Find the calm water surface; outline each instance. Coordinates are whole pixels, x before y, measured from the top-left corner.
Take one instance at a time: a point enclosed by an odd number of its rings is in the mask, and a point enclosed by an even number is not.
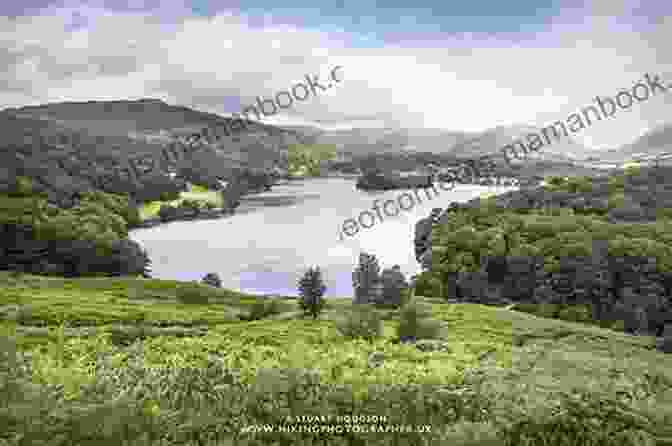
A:
[[[358,217],[360,212],[371,209],[376,198],[382,203],[388,199],[397,200],[400,195],[413,190],[397,190],[378,192],[363,192],[355,189],[355,180],[342,178],[318,178],[290,182],[274,186],[272,191],[243,198],[235,216],[214,220],[174,222],[151,228],[144,228],[131,231],[130,237],[145,246],[152,261],[153,278],[198,281],[207,273],[214,272],[220,275],[223,287],[256,294],[271,294],[297,295],[297,281],[309,266],[321,266],[327,289],[325,295],[329,297],[353,296],[351,273],[361,251],[376,254],[382,269],[398,263],[407,277],[421,271],[415,259],[413,243],[415,223],[428,215],[433,207],[445,208],[453,201],[463,202],[487,192],[500,193],[517,188],[509,187],[458,185],[451,191],[442,191],[437,185],[438,195],[430,191],[430,200],[422,189],[418,194],[423,200],[408,211],[401,211],[397,217],[388,217],[383,212],[384,222],[378,220],[370,229],[362,229],[353,237],[338,234],[345,219]],[[406,197],[402,203],[409,209],[409,201]],[[363,219],[369,225],[368,216]]]

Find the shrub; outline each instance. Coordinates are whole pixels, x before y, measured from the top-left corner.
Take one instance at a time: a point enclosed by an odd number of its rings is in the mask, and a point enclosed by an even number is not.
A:
[[[593,322],[592,318],[592,314],[591,310],[589,306],[576,304],[572,304],[564,308],[559,311],[557,316],[558,318],[566,321],[586,323]]]
[[[182,284],[177,289],[177,298],[181,303],[188,304],[208,304],[209,301],[207,292],[204,288],[196,284]]]
[[[428,306],[422,305],[415,301],[412,301],[403,306],[400,311],[399,322],[397,329],[397,335],[400,340],[411,339],[436,339],[440,337],[442,328],[440,321],[431,319],[431,311]]]
[[[165,191],[167,192],[161,192],[159,199],[160,201],[167,202],[173,201],[179,199],[180,195],[181,194],[177,191],[169,192]]]
[[[536,312],[534,314],[540,317],[553,319],[558,317],[558,312],[559,314],[561,308],[560,304],[546,303],[541,303],[538,307]]]
[[[609,199],[608,197],[607,205],[610,210],[622,207],[625,205],[625,196],[622,192],[618,192],[616,193],[610,194]]]
[[[271,299],[259,297],[251,307],[247,320],[251,321],[260,320],[269,316],[281,313],[282,309],[280,302],[275,299]]]
[[[531,314],[535,314],[537,313],[539,304],[531,303],[516,303],[511,309],[515,311],[527,313]]]
[[[180,207],[184,209],[199,210],[201,206],[201,203],[197,200],[188,199],[184,199],[180,204]]]
[[[33,195],[33,183],[32,178],[25,176],[17,176],[15,179],[14,187],[7,195],[14,197],[25,197]]]
[[[378,337],[382,336],[383,328],[382,320],[380,315],[370,304],[359,304],[353,306],[353,310],[341,319],[337,321],[336,326],[337,330],[345,337],[349,339],[354,339],[359,338],[371,341]]]
[[[556,176],[552,176],[546,179],[546,181],[549,185],[558,187],[564,185],[566,181],[564,177]]]
[[[315,320],[324,307],[325,302],[323,296],[326,289],[322,277],[319,267],[311,267],[299,281],[299,292],[300,296],[299,301],[299,306],[305,314],[311,314]]]

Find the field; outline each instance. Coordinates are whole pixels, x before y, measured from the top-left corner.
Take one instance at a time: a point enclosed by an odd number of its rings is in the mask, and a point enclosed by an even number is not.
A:
[[[179,199],[167,202],[157,201],[145,202],[140,208],[140,215],[143,220],[156,217],[162,204],[168,204],[173,206],[177,206],[186,199],[195,200],[206,202],[211,202],[218,207],[222,206],[221,194],[216,191],[209,190],[201,186],[195,185],[191,185],[189,191],[180,193]]]
[[[375,385],[429,385],[437,395],[452,388],[450,401],[465,410],[440,414],[451,422],[433,420],[432,444],[573,444],[634,444],[672,445],[672,357],[653,350],[653,340],[560,320],[543,319],[502,308],[468,304],[452,304],[417,296],[443,325],[443,349],[430,351],[394,341],[398,310],[379,310],[384,326],[383,336],[371,342],[345,339],[335,327],[336,319],[351,310],[350,299],[330,299],[328,309],[316,320],[302,317],[293,299],[281,300],[277,314],[255,321],[241,321],[240,315],[248,314],[257,297],[194,284],[208,300],[207,304],[181,303],[177,297],[180,282],[126,278],[67,279],[5,274],[0,277],[1,326],[4,335],[15,336],[19,351],[30,353],[32,382],[61,389],[61,404],[76,404],[100,372],[99,363],[106,357],[119,371],[129,367],[135,351],[141,349],[142,370],[167,370],[204,369],[215,358],[225,370],[237,370],[242,384],[258,385],[264,370],[306,369],[318,374],[321,385],[344,384],[363,405],[351,401],[350,409],[320,406],[323,410],[294,408],[294,414],[354,413],[371,408]],[[244,425],[275,421],[271,415],[250,409],[226,430],[232,435]],[[152,396],[156,418],[167,417],[171,410],[193,413]],[[385,444],[381,433],[372,441],[365,434],[341,443],[333,443],[339,435],[332,434],[326,444]],[[269,444],[252,435],[238,432],[234,443],[164,443],[173,444]],[[165,444],[135,441],[122,443],[112,425],[110,433],[95,444]],[[391,416],[410,410],[408,401],[403,410],[394,409],[391,400],[379,407]],[[421,444],[430,440],[427,433],[415,439],[401,440],[399,444]],[[465,408],[476,403],[482,413],[469,415]],[[314,444],[305,438],[276,444]],[[372,354],[383,358],[377,367],[370,364]],[[416,424],[430,424],[428,418],[416,418]]]

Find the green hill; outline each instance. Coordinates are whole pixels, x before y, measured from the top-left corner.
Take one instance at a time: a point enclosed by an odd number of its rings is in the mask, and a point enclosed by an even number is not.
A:
[[[433,352],[429,341],[415,345],[394,342],[397,310],[377,310],[384,321],[383,336],[371,342],[344,339],[335,328],[335,319],[353,310],[349,299],[330,299],[326,313],[315,321],[298,316],[296,302],[280,299],[275,315],[252,322],[241,320],[258,298],[209,286],[171,281],[122,278],[65,279],[9,274],[0,276],[0,325],[5,335],[15,336],[16,346],[31,367],[5,367],[14,356],[5,354],[0,384],[9,390],[26,389],[24,379],[40,385],[31,393],[1,393],[0,423],[10,427],[0,435],[8,446],[21,444],[11,436],[22,433],[31,444],[235,444],[239,445],[266,444],[603,445],[672,445],[672,356],[655,351],[652,338],[631,336],[613,331],[476,304],[452,304],[419,297],[443,325],[443,345]],[[293,416],[341,414],[387,416],[386,425],[430,425],[431,433],[241,433],[248,426],[279,425]],[[382,358],[377,366],[371,365],[371,356]],[[186,295],[203,303],[185,303]]]

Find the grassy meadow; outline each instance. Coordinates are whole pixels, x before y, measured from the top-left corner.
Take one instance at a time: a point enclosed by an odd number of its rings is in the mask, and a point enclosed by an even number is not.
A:
[[[156,201],[144,202],[139,208],[141,219],[144,220],[151,218],[158,217],[159,210],[162,204],[168,204],[172,206],[177,206],[182,203],[185,199],[196,200],[203,202],[211,202],[217,207],[222,207],[223,204],[221,194],[216,191],[210,190],[202,186],[191,184],[188,191],[180,192],[180,195],[178,199],[170,201]]]
[[[432,433],[392,441],[393,434],[363,434],[344,437],[331,433],[318,443],[314,434],[286,434],[262,437],[238,432],[244,424],[278,421],[272,413],[249,409],[227,425],[234,442],[119,442],[113,434],[92,444],[229,444],[365,444],[546,445],[672,445],[672,356],[653,351],[653,338],[631,336],[593,326],[538,317],[500,307],[449,303],[436,299],[416,297],[442,325],[440,339],[444,348],[432,350],[395,342],[399,309],[377,310],[383,321],[382,336],[371,341],[344,338],[334,323],[352,310],[351,298],[329,299],[327,308],[318,319],[304,318],[293,299],[282,299],[273,313],[259,320],[245,320],[258,299],[254,296],[206,286],[165,280],[125,278],[94,278],[64,279],[5,273],[0,276],[0,328],[5,336],[14,336],[18,350],[29,355],[32,383],[60,389],[62,405],[75,404],[102,372],[99,364],[106,361],[117,372],[129,367],[139,348],[142,370],[206,369],[214,357],[225,370],[237,370],[242,385],[256,385],[265,370],[298,369],[313,370],[322,386],[345,385],[356,398],[344,407],[294,408],[294,414],[361,413],[365,408],[354,401],[373,401],[376,385],[429,385],[443,404],[452,404],[437,412],[443,421],[434,420]],[[392,400],[379,406],[392,415],[412,409],[423,415],[440,409],[439,403],[406,402],[405,410],[396,409]],[[188,408],[172,406],[153,396],[153,420],[172,416]],[[179,297],[181,287],[198,291],[203,303],[187,303]],[[373,354],[383,359],[374,367],[369,360]],[[477,415],[466,410],[468,404],[479,406]],[[429,422],[416,414],[417,425]],[[205,394],[217,394],[214,384]],[[413,404],[428,405],[421,410]],[[279,397],[266,403],[278,403]]]

